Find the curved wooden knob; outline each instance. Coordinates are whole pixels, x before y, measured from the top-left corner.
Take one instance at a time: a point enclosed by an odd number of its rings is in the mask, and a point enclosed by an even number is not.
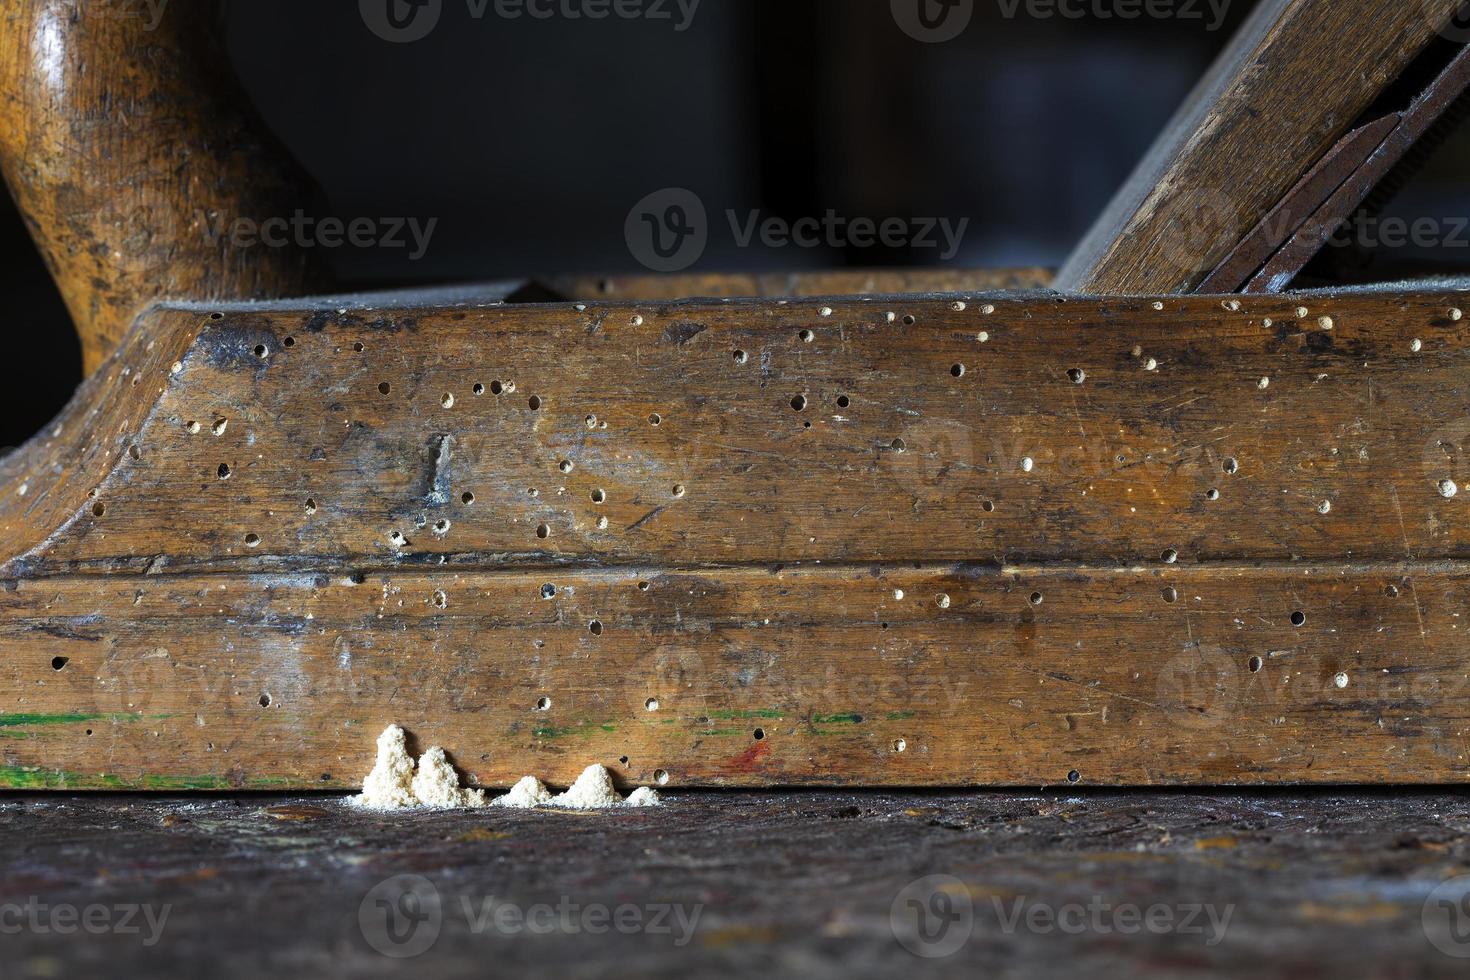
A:
[[[310,181],[255,121],[231,75],[220,38],[216,5],[198,0],[152,4],[128,0],[0,0],[0,168],[72,314],[89,372],[114,348],[140,311],[158,300],[275,298],[306,293],[317,281],[303,248],[270,248],[241,236],[242,245],[232,242],[230,231],[235,220],[290,216],[309,201]]]

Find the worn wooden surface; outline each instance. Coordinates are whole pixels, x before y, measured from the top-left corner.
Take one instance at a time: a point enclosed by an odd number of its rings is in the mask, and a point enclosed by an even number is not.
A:
[[[168,3],[137,0],[6,0],[0,7],[0,169],[63,295],[82,341],[87,372],[98,366],[146,306],[160,299],[262,298],[297,295],[317,283],[303,248],[244,247],[230,232],[236,220],[288,219],[310,203],[309,181],[254,118],[230,74],[213,0]]]
[[[435,310],[161,312],[85,387],[58,423],[1,465],[0,530],[9,549],[0,570],[14,577],[132,571],[324,571],[658,564],[689,567],[800,562],[1046,562],[1164,570],[1206,562],[1393,561],[1461,558],[1470,536],[1439,484],[1455,478],[1465,410],[1463,293],[1433,292],[1258,299],[1078,300],[1047,296],[528,306]]]
[[[448,977],[485,974],[581,977],[802,976],[820,980],[869,976],[1462,977],[1469,945],[1453,939],[1451,914],[1437,902],[1470,867],[1470,812],[1461,794],[970,795],[808,793],[799,795],[678,794],[666,809],[608,814],[508,813],[364,815],[324,797],[145,801],[131,798],[0,797],[0,905],[11,922],[50,921],[55,909],[101,907],[93,922],[122,923],[121,907],[148,905],[161,929],[137,912],[128,932],[57,934],[24,927],[0,941],[0,968],[13,977],[166,977],[291,975]],[[424,878],[438,897],[438,916],[398,930],[403,945],[385,944],[383,899],[393,900],[396,875]],[[640,922],[654,923],[658,908],[677,907],[664,930],[590,932],[581,925],[587,910],[634,906]],[[463,910],[560,908],[549,930],[532,934],[511,915],[480,928]],[[911,939],[915,897],[932,914],[933,953],[956,947],[948,957],[918,958],[901,944],[894,929]],[[396,953],[428,946],[418,957],[395,959],[380,954],[367,936]],[[1154,910],[1152,931],[1127,910]],[[913,882],[941,874],[939,894]]]
[[[1395,113],[1358,127],[1343,137],[1256,226],[1193,291],[1210,294],[1239,292],[1282,292],[1300,270],[1299,264],[1277,289],[1244,289],[1250,280],[1282,247],[1369,159],[1401,122],[1401,114]],[[1304,265],[1321,247],[1320,243],[1299,262]]]
[[[1039,289],[1051,285],[1053,271],[1035,267],[994,269],[943,268],[843,270],[753,274],[630,275],[606,277],[584,276],[547,277],[538,281],[567,300],[665,301],[701,297],[757,297],[780,298]]]
[[[468,308],[347,312],[254,308],[164,310],[142,325],[53,428],[0,466],[0,532],[11,552],[0,564],[0,781],[11,787],[178,788],[354,786],[370,768],[374,735],[391,721],[448,750],[473,782],[502,786],[530,772],[565,785],[589,762],[609,764],[626,785],[982,785],[1461,781],[1467,772],[1466,531],[1467,347],[1455,292],[1257,298],[1075,301],[1047,295]]]
[[[1470,84],[1470,48],[1462,47],[1446,69],[1415,98],[1404,112],[1396,115],[1397,123],[1394,129],[1339,189],[1303,225],[1280,252],[1272,257],[1242,291],[1247,292],[1279,292],[1287,288],[1300,270],[1319,252],[1328,239],[1349,223],[1375,188],[1389,175],[1440,122],[1448,110],[1460,102]]]
[[[1453,15],[1460,0],[1265,0],[1197,88],[1058,274],[1055,287],[1068,292],[1130,294],[1190,292],[1268,214],[1430,42]]]

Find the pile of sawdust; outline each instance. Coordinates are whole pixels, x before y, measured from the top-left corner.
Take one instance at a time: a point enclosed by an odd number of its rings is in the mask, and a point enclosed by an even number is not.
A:
[[[378,738],[376,764],[364,782],[362,794],[352,800],[357,806],[377,810],[392,810],[418,807],[441,809],[480,808],[490,805],[518,809],[531,809],[544,806],[576,810],[653,807],[663,805],[659,793],[648,787],[638,788],[625,800],[615,790],[610,772],[602,765],[589,766],[567,792],[554,796],[535,776],[526,776],[506,795],[487,802],[484,790],[462,788],[460,778],[441,747],[430,747],[416,763],[406,749],[406,734],[402,728],[392,724]]]
[[[439,747],[432,747],[419,759],[417,772],[412,781],[413,793],[420,805],[441,809],[462,808],[480,808],[486,805],[484,791],[461,788],[459,776],[449,762],[443,749]]]
[[[551,801],[551,805],[561,808],[581,810],[603,809],[618,805],[622,800],[614,788],[609,771],[603,765],[594,765],[587,768],[567,791],[557,796]]]
[[[659,806],[662,802],[656,791],[646,787],[637,790],[625,800],[616,792],[610,773],[602,764],[588,767],[567,791],[550,799],[545,805],[558,808],[578,810],[596,810],[623,807],[642,807]]]
[[[520,809],[530,809],[548,803],[553,796],[540,780],[532,776],[526,776],[515,785],[507,795],[494,799],[493,804],[497,806]]]
[[[364,782],[362,794],[355,801],[359,805],[374,809],[397,809],[418,805],[411,788],[415,765],[406,748],[405,732],[395,724],[386,729],[377,739],[377,756],[375,766]]]
[[[622,805],[633,808],[662,806],[662,799],[656,790],[649,787],[641,787],[636,789],[623,801]]]
[[[460,779],[441,747],[430,747],[416,763],[406,749],[406,735],[401,727],[392,724],[378,737],[376,765],[364,782],[362,794],[352,801],[365,809],[392,810],[419,807],[446,809],[484,807],[486,803],[484,791],[461,788]]]

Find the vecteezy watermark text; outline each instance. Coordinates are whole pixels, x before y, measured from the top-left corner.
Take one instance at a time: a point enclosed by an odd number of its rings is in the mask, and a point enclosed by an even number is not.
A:
[[[1440,248],[1470,248],[1470,217],[1461,216],[1408,218],[1399,216],[1382,217],[1365,212],[1359,212],[1350,219],[1339,223],[1328,238],[1328,243],[1334,247],[1357,246],[1366,250],[1381,248],[1396,249],[1411,247],[1423,249]]]
[[[583,903],[565,895],[552,902],[518,903],[491,896],[475,897],[461,895],[455,907],[470,935],[506,937],[569,935],[644,935],[670,938],[678,948],[691,942],[705,907],[701,904],[657,903],[609,905],[595,902]],[[425,954],[436,944],[445,923],[446,907],[435,884],[420,875],[399,875],[380,882],[370,890],[359,905],[358,920],[360,932],[371,947],[385,956],[403,960]]]
[[[96,16],[106,18],[123,19],[140,22],[145,31],[154,31],[159,27],[171,0],[91,0],[82,10],[83,16]]]
[[[742,213],[730,208],[723,213],[734,245],[743,249],[758,244],[768,249],[867,248],[882,246],[891,249],[907,248],[937,252],[940,261],[952,260],[959,251],[970,222],[970,218],[844,216],[829,208],[824,215],[791,219],[768,215],[757,209]],[[656,272],[679,272],[695,264],[707,249],[712,230],[706,206],[698,195],[684,188],[666,188],[647,195],[630,210],[625,223],[625,239],[631,254],[644,266]]]
[[[954,955],[967,944],[978,928],[988,928],[1005,935],[1028,933],[1039,935],[1164,935],[1202,937],[1205,947],[1215,947],[1224,940],[1236,906],[1204,903],[1152,903],[1114,902],[1102,896],[1093,896],[1084,902],[1039,902],[1023,895],[1006,898],[992,894],[978,909],[994,918],[983,926],[978,924],[977,906],[966,883],[951,875],[939,874],[915,880],[898,893],[890,909],[890,922],[895,939],[908,951],[921,958],[936,959]]]
[[[1069,20],[1094,19],[1103,21],[1148,19],[1157,20],[1202,21],[1206,31],[1213,32],[1224,26],[1233,0],[995,0],[1003,18],[1012,19],[1021,16],[1043,20],[1056,18]]]
[[[160,906],[132,903],[109,905],[98,903],[83,905],[63,903],[47,903],[34,896],[24,903],[0,903],[0,936],[25,934],[66,936],[79,934],[141,936],[143,946],[149,948],[156,946],[161,938],[172,908],[169,904]]]
[[[1225,25],[1233,0],[993,0],[1001,17],[1005,19],[1024,17],[1039,20],[1063,19],[1068,20],[1130,21],[1144,19],[1203,22],[1205,31],[1216,32]],[[976,8],[976,0],[890,0],[891,12],[896,24],[909,36],[923,43],[942,43],[953,40],[963,34],[973,20]]]
[[[953,223],[949,218],[921,217],[911,219],[892,217],[879,220],[865,217],[846,218],[829,209],[822,218],[808,217],[790,221],[751,210],[743,219],[733,210],[727,210],[726,214],[736,245],[742,248],[748,247],[757,236],[766,248],[794,247],[809,249],[824,247],[835,248],[870,248],[880,244],[888,248],[940,249],[940,260],[948,261],[957,254],[970,219],[965,217]]]
[[[489,16],[508,21],[546,21],[555,19],[570,21],[637,20],[670,25],[677,34],[691,27],[702,0],[465,0],[466,11],[472,20],[479,21]],[[396,43],[410,43],[424,39],[438,27],[444,8],[444,0],[359,0],[360,13],[365,25],[381,39]]]
[[[992,896],[991,904],[1001,931],[1008,935],[1021,931],[1042,935],[1057,933],[1069,935],[1135,935],[1139,934],[1196,936],[1203,937],[1205,947],[1214,947],[1224,940],[1235,906],[1229,904],[1222,906],[1205,903],[1156,903],[1145,905],[1128,902],[1115,903],[1095,895],[1085,903],[1080,902],[1056,904],[1033,902],[1021,895],[1008,902],[997,896]]]
[[[415,262],[425,256],[439,219],[431,217],[424,222],[415,217],[354,218],[346,220],[334,217],[314,218],[299,210],[289,217],[277,216],[260,220],[242,217],[231,219],[197,210],[196,218],[211,245],[217,244],[225,238],[233,248],[242,249],[263,246],[270,248],[321,248],[332,249],[348,246],[356,248],[410,249],[407,258]]]
[[[679,904],[621,904],[614,907],[599,903],[580,904],[563,895],[556,903],[535,903],[523,905],[490,897],[475,901],[468,897],[460,898],[460,905],[472,935],[491,934],[513,937],[522,935],[635,934],[670,936],[676,947],[683,947],[691,941],[703,911],[703,905],[686,906]]]

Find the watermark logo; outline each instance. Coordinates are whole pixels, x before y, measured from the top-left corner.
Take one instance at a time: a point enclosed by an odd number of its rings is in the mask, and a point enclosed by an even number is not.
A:
[[[581,903],[564,894],[553,902],[521,903],[490,896],[476,897],[464,894],[452,905],[445,904],[433,882],[419,875],[407,874],[386,879],[370,890],[359,905],[358,918],[361,935],[376,952],[394,959],[411,959],[429,952],[437,943],[452,909],[455,924],[472,937],[517,938],[527,936],[622,934],[670,937],[676,947],[686,946],[693,940],[705,907],[701,904],[650,903],[646,905]]]
[[[1172,721],[1184,727],[1200,730],[1216,728],[1228,721],[1237,708],[1241,694],[1240,668],[1234,659],[1220,649],[1196,643],[1192,644],[1165,664],[1158,675],[1156,690],[1157,703]]]
[[[381,39],[393,43],[403,44],[416,42],[425,38],[437,27],[443,11],[443,0],[359,0],[360,13],[365,26]]]
[[[478,22],[489,16],[506,21],[533,20],[600,21],[609,19],[640,20],[671,25],[676,33],[683,33],[691,27],[702,0],[465,0],[468,18]],[[412,43],[428,37],[437,27],[442,16],[444,0],[358,0],[363,22],[376,36],[392,43]]]
[[[525,904],[500,900],[492,896],[475,901],[468,897],[461,898],[460,905],[470,933],[477,936],[487,934],[505,937],[561,935],[605,935],[610,934],[670,937],[676,947],[682,948],[692,941],[704,908],[702,904],[688,905],[665,903],[608,905],[601,903],[579,903],[564,895],[555,903],[548,902]]]
[[[1131,21],[1143,19],[1157,20],[1200,21],[1208,32],[1219,31],[1225,24],[1233,0],[997,0],[1002,17],[1012,20],[1021,15],[1038,20],[1062,19],[1071,20],[1093,19],[1106,22],[1114,20]]]
[[[1144,19],[1200,22],[1206,32],[1217,32],[1226,25],[1233,0],[995,0],[997,12],[1002,19],[1064,20],[1129,21]],[[958,38],[969,26],[975,14],[975,0],[889,0],[894,21],[909,37],[924,43],[944,43]],[[1424,0],[1442,6],[1444,0]]]
[[[507,20],[517,20],[524,17],[536,20],[564,19],[569,21],[618,19],[623,20],[641,20],[672,25],[675,33],[682,33],[690,29],[702,0],[467,0],[470,16],[477,20],[485,16],[487,5],[492,6],[496,17]]]
[[[1095,895],[1084,901],[1059,903],[1033,900],[1025,895],[1007,896],[993,895],[977,909],[967,885],[953,875],[939,874],[915,880],[898,893],[890,909],[890,922],[895,939],[909,952],[926,960],[953,956],[968,944],[976,931],[980,911],[988,913],[980,931],[1009,936],[1021,933],[1036,935],[1168,935],[1203,938],[1205,947],[1218,946],[1226,937],[1236,906],[1204,903],[1156,903],[1145,906]]]
[[[1136,935],[1140,934],[1203,937],[1205,947],[1215,947],[1224,941],[1236,907],[1232,904],[1221,906],[1205,903],[1154,904],[1143,906],[1130,902],[1114,903],[1101,896],[1094,896],[1087,901],[1056,904],[1030,901],[1024,894],[1007,903],[999,896],[991,896],[991,902],[1000,931],[1009,936],[1021,931],[1037,935]]]
[[[757,208],[742,216],[732,209],[725,212],[732,236],[738,248],[749,248],[757,239],[765,248],[774,250],[794,247],[804,249],[826,248],[836,250],[871,248],[880,245],[890,249],[910,249],[938,252],[939,261],[951,261],[959,252],[971,219],[965,218],[954,221],[948,218],[890,216],[879,219],[864,216],[848,217],[829,209],[822,217],[809,216],[792,220],[764,215]]]
[[[1443,882],[1431,891],[1421,910],[1421,923],[1425,936],[1436,949],[1447,956],[1459,959],[1470,959],[1470,875],[1462,875]]]
[[[937,253],[938,261],[951,261],[959,252],[971,219],[846,216],[829,209],[821,216],[802,217],[793,220],[766,214],[757,208],[743,213],[729,208],[723,213],[731,242],[739,250],[759,246],[769,250],[826,248],[833,250],[876,248],[925,250]],[[685,188],[666,188],[647,195],[631,209],[625,221],[625,238],[632,257],[654,272],[676,272],[689,268],[703,256],[714,231],[704,202],[697,194]]]
[[[890,907],[890,924],[894,937],[907,951],[921,958],[936,959],[952,956],[965,946],[973,934],[975,921],[973,904],[967,885],[953,875],[937,874],[918,879],[898,893]]]
[[[1470,2],[1462,2],[1451,4],[1454,0],[1417,0],[1423,16],[1442,38],[1460,44],[1470,43]]]
[[[399,875],[381,882],[369,891],[359,906],[358,920],[361,934],[371,947],[382,955],[397,959],[413,958],[428,952],[438,940],[443,924],[443,913],[440,894],[431,881],[418,875]]]
[[[1421,457],[1423,473],[1428,487],[1446,500],[1470,493],[1470,417],[1464,417],[1436,429],[1425,441]]]
[[[1365,211],[1360,211],[1336,225],[1326,241],[1329,245],[1340,248],[1354,246],[1364,250],[1417,248],[1422,249],[1462,249],[1470,247],[1470,217],[1461,216],[1443,217],[1422,216],[1412,219],[1401,216],[1378,216]]]
[[[213,211],[197,210],[195,220],[209,245],[217,247],[224,240],[234,249],[265,248],[334,249],[348,247],[363,249],[404,249],[409,261],[418,261],[426,255],[439,222],[437,217],[424,220],[414,217],[361,217],[346,219],[335,217],[315,218],[298,209],[292,216],[277,216],[261,219],[246,217],[229,218]]]
[[[1245,228],[1235,201],[1230,195],[1213,188],[1205,188],[1197,195],[1177,203],[1170,222],[1163,231],[1161,244],[1156,254],[1170,266],[1171,275],[1181,282],[1192,281],[1211,272],[1228,251],[1244,237]]]
[[[134,22],[141,26],[143,30],[150,32],[157,30],[165,16],[170,0],[94,0],[83,8],[86,14],[106,18]]]
[[[90,904],[83,906],[66,903],[47,903],[34,896],[21,903],[0,903],[0,936],[12,936],[24,934],[69,936],[79,934],[94,935],[138,936],[145,948],[154,948],[161,941],[172,906],[128,903],[114,905]]]
[[[959,37],[969,26],[975,11],[975,0],[891,0],[891,11],[896,24],[910,37],[922,43],[944,43]]]
[[[683,271],[696,263],[704,253],[709,243],[709,221],[703,201],[692,191],[682,188],[665,188],[648,195],[638,202],[628,214],[625,224],[625,239],[631,254],[640,263],[652,271],[666,273]]]
[[[942,670],[904,670],[881,676],[854,670],[847,664],[828,664],[820,670],[796,670],[739,662],[670,644],[657,647],[645,660],[645,667],[620,674],[621,696],[630,709],[656,713],[670,706],[669,696],[677,692],[680,704],[693,713],[702,713],[701,723],[709,725],[705,737],[750,737],[756,730],[808,711],[816,725],[863,726],[878,720],[850,710],[853,704],[931,704],[952,712],[958,710],[969,696],[970,680]],[[748,711],[727,711],[708,703],[708,693],[732,685],[747,687],[758,678],[781,688],[785,703],[805,707],[786,710],[778,706]],[[881,586],[896,609],[903,603],[934,602],[933,592],[887,585]],[[1001,659],[1018,655],[1010,641],[1003,639],[989,645],[993,655]],[[889,748],[896,752],[908,751],[908,745],[897,725]],[[744,744],[758,755],[769,749],[769,743],[764,738]],[[906,647],[908,640],[886,633],[895,648]],[[909,713],[888,717],[890,723],[905,721]],[[616,696],[609,689],[607,700]]]
[[[936,419],[919,422],[905,428],[900,436],[881,451],[884,464],[897,484],[924,503],[956,498],[972,478],[975,459],[974,431],[971,427],[957,422]]]
[[[1008,419],[997,417],[977,426],[946,418],[915,419],[894,439],[878,443],[879,464],[896,485],[921,502],[955,500],[980,494],[994,472],[1010,470],[1044,481],[1074,481],[1113,474],[1130,459],[1137,458],[1131,450],[1120,454],[1115,447],[1092,441],[1059,449],[1039,445],[1034,436]],[[1219,472],[1220,463],[1204,447],[1194,447],[1174,457],[1170,464],[1176,472],[1197,474],[1202,481]],[[974,366],[958,359],[948,369],[954,378],[965,378]],[[1078,368],[1070,373],[1057,372],[1058,377],[1081,384],[1086,375]],[[989,331],[980,331],[975,338],[980,344],[989,343]]]

